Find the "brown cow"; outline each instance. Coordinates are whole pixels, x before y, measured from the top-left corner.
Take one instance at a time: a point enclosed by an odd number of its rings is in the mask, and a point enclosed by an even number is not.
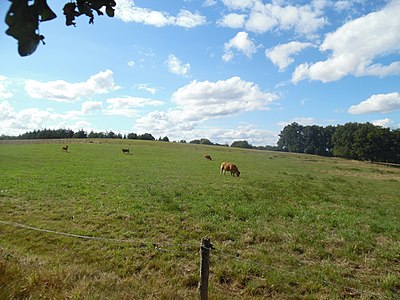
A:
[[[235,164],[227,163],[228,162],[223,162],[220,167],[220,171],[221,175],[223,172],[225,176],[226,171],[230,171],[230,172],[232,176],[236,175],[238,177],[240,176],[240,172]]]
[[[122,148],[123,155],[124,154],[129,154],[129,149],[127,148]]]
[[[68,145],[64,146],[62,148],[63,151],[68,152]]]
[[[206,154],[203,156],[205,159],[212,160],[211,156]]]

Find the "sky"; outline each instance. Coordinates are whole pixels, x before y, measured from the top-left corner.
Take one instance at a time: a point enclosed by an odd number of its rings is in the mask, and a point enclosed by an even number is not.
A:
[[[39,29],[45,40],[31,56],[22,57],[18,56],[16,40],[5,34],[7,27],[4,21],[0,23],[0,135],[18,135],[28,131],[49,128],[122,133],[150,133],[156,138],[167,136],[171,142],[206,138],[215,143],[230,144],[234,141],[245,140],[255,146],[276,145],[283,127],[293,122],[303,125],[335,126],[350,122],[369,123],[393,129],[400,129],[400,0],[297,0],[116,0],[115,18],[95,15],[94,24],[88,24],[88,18],[83,16],[76,18],[76,27],[66,26],[62,8],[67,1],[48,0],[48,4],[57,15],[56,19],[40,23]],[[9,1],[0,1],[0,13],[3,21],[9,7]]]

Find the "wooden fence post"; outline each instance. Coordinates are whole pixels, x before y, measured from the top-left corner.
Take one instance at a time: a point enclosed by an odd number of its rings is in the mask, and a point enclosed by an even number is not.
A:
[[[214,249],[214,246],[211,244],[210,239],[202,238],[201,243],[200,251],[201,253],[201,257],[200,276],[201,276],[199,284],[200,295],[200,299],[203,300],[208,300],[208,289],[209,267],[210,260],[209,256],[210,250]]]

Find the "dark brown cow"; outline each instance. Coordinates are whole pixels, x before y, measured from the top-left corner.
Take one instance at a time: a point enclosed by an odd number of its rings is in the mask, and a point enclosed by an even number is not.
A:
[[[129,149],[127,148],[122,148],[123,155],[124,154],[129,154]]]
[[[232,176],[236,175],[238,177],[240,176],[240,172],[235,164],[227,163],[228,162],[223,162],[220,167],[220,173],[225,175],[226,171],[230,171],[230,172]]]
[[[203,156],[205,159],[212,160],[211,156],[206,154]]]

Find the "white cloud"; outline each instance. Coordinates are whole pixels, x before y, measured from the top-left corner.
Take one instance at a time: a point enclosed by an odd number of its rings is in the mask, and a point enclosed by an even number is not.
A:
[[[352,2],[348,0],[339,0],[341,1],[337,1],[334,5],[334,9],[338,11],[339,12],[349,9],[352,7]]]
[[[234,115],[245,112],[259,110],[267,110],[269,104],[278,99],[276,95],[269,93],[262,92],[256,84],[244,81],[237,77],[232,78],[215,82],[204,81],[202,82],[194,81],[187,85],[177,90],[172,96],[172,100],[176,107],[165,112],[161,111],[154,111],[143,117],[137,120],[135,127],[139,132],[153,132],[157,135],[164,135],[168,132],[178,132],[183,135],[186,132],[195,130],[200,123],[208,119],[225,117]]]
[[[397,29],[400,28],[400,1],[393,1],[381,10],[348,22],[334,32],[327,35],[324,41],[320,47],[321,51],[331,50],[332,54],[327,60],[318,62],[313,64],[306,63],[299,66],[292,75],[292,81],[295,83],[307,78],[324,82],[329,82],[338,80],[348,75],[363,76],[375,76],[400,75],[400,61],[395,61],[390,64],[385,66],[379,63],[375,63],[374,60],[391,53],[398,53],[400,50],[400,36]]]
[[[117,4],[115,10],[115,17],[120,19],[125,22],[130,22],[141,23],[158,27],[161,27],[169,25],[173,25],[180,26],[186,28],[191,28],[202,25],[206,23],[206,17],[203,16],[197,13],[193,13],[189,11],[182,9],[176,17],[170,15],[166,12],[155,11],[150,9],[142,8],[136,6],[133,0],[116,0]]]
[[[8,86],[10,82],[9,81],[7,77],[0,75],[0,100],[3,99],[7,99],[12,97],[12,94],[9,90],[8,92]]]
[[[118,98],[111,98],[107,100],[108,105],[104,112],[105,114],[110,115],[119,115],[124,116],[133,117],[138,115],[138,108],[149,106],[160,106],[164,104],[164,102],[159,100],[145,98],[133,97],[120,97]]]
[[[181,60],[176,57],[175,55],[171,54],[166,62],[168,69],[170,72],[178,75],[183,75],[181,76],[187,75],[190,70],[191,67],[189,63],[183,64]]]
[[[282,127],[286,127],[285,126],[290,124],[294,122],[295,122],[300,125],[306,126],[311,125],[315,125],[316,123],[316,122],[315,118],[311,117],[298,117],[293,119],[289,121],[278,122],[280,123],[276,124]]]
[[[131,67],[135,66],[135,62],[131,60],[132,61],[128,61],[128,63],[127,63],[129,67]]]
[[[347,111],[351,114],[363,114],[377,112],[384,113],[388,113],[400,108],[400,93],[394,92],[395,93],[383,94],[379,94],[373,95],[369,98],[356,105],[351,106]]]
[[[294,62],[294,59],[290,56],[298,53],[304,49],[313,45],[310,43],[304,43],[292,41],[292,42],[285,44],[281,44],[271,49],[267,49],[264,54],[276,65],[279,67],[279,71],[284,71],[288,66]]]
[[[273,1],[265,4],[260,0],[249,0],[245,1],[239,0],[223,0],[223,3],[232,10],[240,10],[248,15],[240,14],[245,22],[242,24],[246,30],[258,33],[264,33],[271,30],[293,30],[297,33],[309,36],[317,31],[327,23],[326,19],[323,15],[322,9],[328,4],[323,0],[314,1],[311,5],[288,5],[284,6],[284,1]],[[235,23],[231,18],[232,12],[217,22],[224,26],[235,28],[240,24],[238,18]]]
[[[248,57],[250,57],[255,53],[257,52],[256,47],[246,32],[238,32],[234,38],[233,38],[228,42],[224,44],[224,51],[223,60],[227,62],[233,59],[234,55],[233,49],[238,51],[241,52]]]
[[[220,20],[216,23],[219,25],[223,27],[235,28],[241,28],[244,26],[245,22],[245,15],[241,14],[232,13],[225,16]]]
[[[81,110],[83,114],[87,114],[91,112],[101,111],[102,109],[102,102],[100,101],[87,101],[83,103],[82,102],[82,106]]]
[[[28,108],[16,111],[7,100],[0,103],[0,134],[11,135],[18,135],[26,132],[46,128],[50,128],[55,122],[59,122],[63,120],[70,122],[74,121],[79,113],[74,112],[70,112],[65,114],[55,114],[48,110],[43,110],[36,108]]]
[[[224,5],[231,9],[240,9],[242,10],[253,7],[254,4],[260,0],[223,0],[221,1],[225,4]]]
[[[250,124],[244,124],[237,127],[238,128],[226,129],[209,129],[198,132],[195,131],[197,138],[202,137],[207,135],[210,140],[215,143],[224,144],[230,145],[232,142],[240,140],[246,140],[254,146],[259,146],[274,145],[277,143],[279,136],[279,132],[275,132],[270,130],[259,129],[255,126]],[[203,133],[203,135],[200,134]]]
[[[216,0],[205,0],[203,4],[203,6],[208,7],[212,6],[218,3],[217,2]]]
[[[386,128],[391,127],[389,126],[393,123],[391,119],[387,118],[383,119],[377,120],[372,121],[372,124],[376,126],[380,126]]]
[[[136,84],[135,87],[136,88],[139,90],[143,90],[153,95],[158,91],[158,88],[150,86],[149,85],[144,83],[145,84]]]
[[[104,94],[119,88],[119,87],[115,85],[113,78],[113,72],[110,70],[106,70],[90,77],[87,81],[79,83],[70,83],[63,80],[50,81],[44,83],[34,80],[26,80],[25,85],[25,89],[29,96],[36,99],[43,99],[52,100],[60,102],[74,102],[79,100],[84,97],[90,97],[96,94]]]

